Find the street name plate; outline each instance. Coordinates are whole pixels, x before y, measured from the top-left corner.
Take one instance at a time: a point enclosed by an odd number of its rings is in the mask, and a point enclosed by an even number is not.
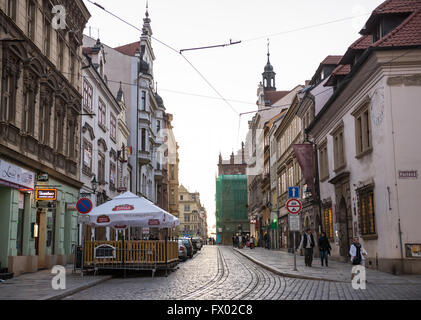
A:
[[[300,224],[300,216],[298,215],[289,215],[289,231],[301,231]]]

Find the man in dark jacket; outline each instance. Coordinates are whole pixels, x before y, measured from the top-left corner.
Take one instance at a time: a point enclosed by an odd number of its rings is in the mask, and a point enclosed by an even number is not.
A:
[[[322,232],[321,236],[319,239],[319,245],[321,261],[321,265],[324,266],[324,261],[326,265],[327,268],[328,266],[328,256],[330,255],[331,247],[331,246],[325,232]]]
[[[304,249],[305,255],[305,262],[306,266],[311,267],[312,267],[313,255],[313,248],[315,247],[315,243],[313,235],[311,232],[311,229],[307,229],[305,234],[303,234],[300,245],[300,249]]]

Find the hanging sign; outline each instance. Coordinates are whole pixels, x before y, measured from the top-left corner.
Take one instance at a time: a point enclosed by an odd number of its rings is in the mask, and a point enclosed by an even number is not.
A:
[[[38,201],[56,201],[57,199],[57,189],[45,189],[37,188],[35,194],[37,202]]]

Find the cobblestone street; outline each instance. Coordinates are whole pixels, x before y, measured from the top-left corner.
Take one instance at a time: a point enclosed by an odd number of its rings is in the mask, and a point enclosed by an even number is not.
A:
[[[353,290],[351,283],[337,282],[318,280],[307,280],[296,278],[281,277],[259,266],[229,247],[222,247],[208,246],[192,259],[180,264],[179,269],[173,272],[167,277],[160,275],[152,279],[148,273],[138,277],[114,278],[66,298],[70,300],[413,300],[421,298],[421,282],[403,282],[395,281],[388,283],[383,282],[379,283],[372,282],[368,279],[367,290]]]

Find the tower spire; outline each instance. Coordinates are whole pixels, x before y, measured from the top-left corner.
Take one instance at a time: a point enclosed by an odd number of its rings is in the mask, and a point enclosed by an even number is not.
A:
[[[264,91],[276,91],[275,82],[275,78],[276,74],[273,67],[270,62],[270,42],[268,38],[267,40],[267,56],[268,58],[267,63],[264,69],[264,73],[262,74],[263,78],[263,83]]]
[[[148,5],[148,0],[147,0],[146,4],[146,8],[145,17],[143,20],[142,36],[152,36],[152,30],[150,25],[151,19],[149,18]]]

